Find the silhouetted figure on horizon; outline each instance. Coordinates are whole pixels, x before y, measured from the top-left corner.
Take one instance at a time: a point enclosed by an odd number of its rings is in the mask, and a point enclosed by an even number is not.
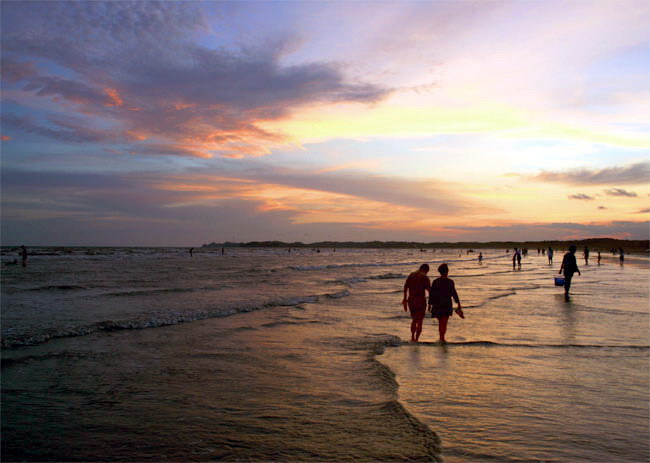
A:
[[[518,269],[521,269],[521,258],[522,258],[521,254],[521,250],[517,248],[515,248],[513,256],[513,269],[515,269],[515,264],[517,264]]]
[[[480,264],[482,264],[483,258],[482,252],[480,252],[478,258],[479,265]]]
[[[554,251],[553,251],[552,247],[549,246],[547,254],[548,256],[549,265],[552,265]]]
[[[588,265],[589,254],[590,254],[589,250],[587,246],[585,246],[583,253],[583,254],[585,261],[585,265]]]
[[[430,281],[427,275],[430,268],[428,264],[422,264],[417,271],[410,273],[404,285],[402,304],[405,312],[410,310],[412,320],[411,325],[411,342],[418,342],[422,329],[423,320],[426,314],[427,304],[425,291],[430,291]]]
[[[597,264],[600,265],[601,265],[601,253],[599,249],[597,252]]]
[[[448,320],[453,314],[453,307],[452,298],[458,305],[456,312],[463,319],[464,315],[455,286],[454,281],[448,278],[449,269],[447,264],[443,263],[437,268],[441,276],[432,282],[429,297],[429,304],[428,308],[434,318],[438,318],[439,340],[442,343],[446,343],[445,335],[447,330]]]
[[[571,285],[571,281],[573,276],[576,272],[581,275],[580,271],[578,268],[575,253],[577,249],[576,245],[571,245],[568,252],[564,255],[562,263],[559,272],[561,275],[564,271],[564,280],[565,300],[568,301],[569,299],[569,293]]]
[[[24,267],[26,267],[27,259],[27,250],[25,246],[23,245],[21,245],[21,249],[22,265]]]
[[[619,248],[619,259],[621,266],[624,262],[624,252],[623,248]]]
[[[193,247],[189,249],[190,258],[191,257],[193,257],[193,252],[194,248]]]

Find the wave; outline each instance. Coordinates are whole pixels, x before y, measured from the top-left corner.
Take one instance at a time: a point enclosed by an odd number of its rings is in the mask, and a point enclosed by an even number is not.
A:
[[[392,399],[380,405],[381,410],[400,416],[403,419],[407,421],[417,434],[422,437],[424,446],[427,450],[430,461],[442,461],[441,457],[442,443],[440,437],[426,425],[409,412],[399,400],[397,392],[399,387],[395,373],[386,365],[378,360],[378,356],[382,355],[387,347],[394,347],[399,346],[403,343],[399,337],[391,335],[383,335],[382,339],[366,342],[366,349],[369,349],[368,360],[373,367],[377,376],[383,379],[390,391]]]
[[[271,322],[260,325],[267,328],[288,325],[299,325],[322,324],[326,324],[326,322],[317,320],[292,321],[288,320]]]
[[[325,295],[326,297],[336,299],[345,297],[350,296],[350,293],[347,289],[336,293],[328,294]]]
[[[161,313],[152,315],[146,318],[141,318],[122,320],[106,320],[86,325],[61,328],[39,333],[27,333],[12,335],[4,335],[1,344],[2,348],[14,348],[42,344],[54,339],[85,336],[101,332],[109,332],[125,330],[136,330],[168,326],[213,318],[218,318],[272,307],[285,306],[296,306],[300,304],[318,302],[320,296],[314,295],[267,301],[261,304],[235,307],[220,308],[212,310],[189,313]]]
[[[474,346],[497,347],[537,348],[568,348],[601,349],[622,349],[645,350],[650,350],[650,345],[606,345],[584,344],[545,344],[523,343],[501,343],[492,341],[479,340],[475,341],[467,341],[449,342],[442,344],[439,342],[427,342],[409,343],[403,342],[399,345],[403,345],[448,346]]]
[[[289,268],[293,270],[304,271],[331,269],[350,268],[381,267],[394,267],[410,265],[419,266],[424,261],[420,260],[415,261],[395,262],[356,263],[345,263],[337,264],[315,265],[305,265],[289,266]],[[444,260],[436,260],[434,261],[429,261],[430,266],[436,266]],[[457,262],[460,260],[449,259],[444,261],[445,262],[449,263],[452,262]]]
[[[89,289],[85,287],[77,285],[47,285],[45,286],[26,288],[10,287],[4,288],[4,292],[10,294],[22,292],[50,291],[63,291],[80,290]]]
[[[131,297],[151,295],[173,293],[178,293],[193,292],[206,289],[208,288],[158,288],[156,289],[148,289],[127,291],[115,292],[108,293],[102,294],[102,296],[117,297]]]

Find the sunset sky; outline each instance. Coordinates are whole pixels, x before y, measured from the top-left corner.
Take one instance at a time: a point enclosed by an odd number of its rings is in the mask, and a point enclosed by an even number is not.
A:
[[[367,241],[371,240],[464,241],[567,239],[602,236],[647,240],[650,234],[650,7],[648,0],[489,1],[416,1],[42,2],[1,1],[2,93],[1,236],[3,245],[111,245],[194,246],[213,241]]]

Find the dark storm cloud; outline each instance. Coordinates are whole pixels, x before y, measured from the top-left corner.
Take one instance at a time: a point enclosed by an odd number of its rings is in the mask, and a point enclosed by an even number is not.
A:
[[[532,180],[544,182],[563,183],[574,185],[597,185],[620,184],[638,184],[650,182],[650,162],[641,162],[625,166],[619,166],[606,168],[597,170],[583,169],[577,169],[563,172],[559,171],[542,171],[541,173],[527,177]]]

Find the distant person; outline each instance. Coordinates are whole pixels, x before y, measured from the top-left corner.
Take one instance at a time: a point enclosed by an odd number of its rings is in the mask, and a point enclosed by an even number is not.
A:
[[[522,255],[521,250],[518,249],[516,253],[516,257],[517,261],[518,269],[521,269],[521,263]]]
[[[584,259],[585,261],[585,265],[588,265],[589,254],[590,254],[589,250],[587,246],[585,246],[583,253]]]
[[[597,252],[597,264],[600,265],[601,265],[601,253],[599,249]]]
[[[423,320],[426,314],[427,304],[425,291],[430,291],[430,281],[427,275],[430,269],[429,264],[422,264],[417,271],[410,273],[404,285],[403,299],[402,303],[405,312],[410,310],[412,320],[411,327],[411,342],[418,342],[422,329]]]
[[[221,249],[221,255],[224,255],[225,253],[225,249],[223,246]]]
[[[576,245],[571,245],[568,252],[564,255],[562,263],[559,272],[561,275],[564,271],[565,283],[564,282],[565,295],[565,300],[569,301],[569,292],[571,285],[571,281],[573,276],[576,272],[581,275],[580,271],[578,268],[575,253],[577,249]]]
[[[482,252],[480,252],[478,258],[478,263],[481,264],[482,264],[483,258]]]
[[[23,245],[21,245],[21,249],[22,265],[24,267],[26,267],[27,259],[27,250],[25,246]]]
[[[193,252],[194,248],[193,247],[189,249],[190,258],[191,257],[193,257]]]
[[[516,262],[517,250],[515,247],[512,257],[512,263],[513,271],[516,267]]]
[[[623,248],[619,248],[619,260],[622,265],[624,262],[624,252]]]
[[[547,254],[548,257],[549,265],[552,265],[553,261],[553,256],[554,252],[552,248],[552,247],[549,246]]]
[[[453,316],[453,307],[452,298],[458,305],[456,312],[461,318],[464,318],[461,304],[457,293],[455,287],[454,281],[448,278],[449,269],[447,264],[443,263],[437,268],[441,276],[432,282],[429,297],[429,310],[434,318],[438,318],[439,338],[440,343],[446,343],[445,336],[449,317]]]
[[[545,248],[542,248],[541,250],[542,256],[545,256],[546,255],[546,251]]]

